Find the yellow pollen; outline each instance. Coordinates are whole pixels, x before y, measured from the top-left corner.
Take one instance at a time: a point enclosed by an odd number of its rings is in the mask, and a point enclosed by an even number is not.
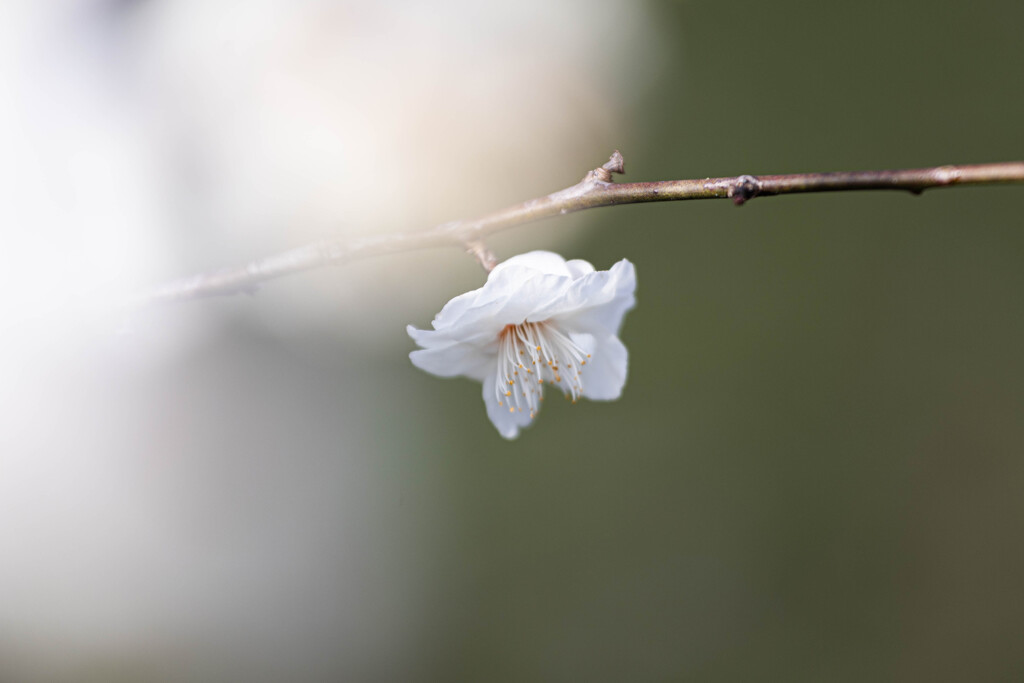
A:
[[[586,365],[586,361],[581,361],[581,365]]]
[[[561,382],[561,377],[558,375],[556,375],[555,378],[556,382]]]
[[[511,396],[511,391],[506,391],[505,396],[507,397]]]
[[[541,350],[541,346],[537,346],[536,349],[537,352],[540,352]]]
[[[515,412],[515,408],[514,407],[510,407],[509,413],[513,413]]]

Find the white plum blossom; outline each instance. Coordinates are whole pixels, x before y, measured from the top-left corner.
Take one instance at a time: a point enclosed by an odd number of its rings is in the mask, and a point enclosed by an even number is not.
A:
[[[421,348],[410,353],[412,364],[440,377],[464,376],[483,383],[483,398],[489,418],[502,436],[513,440],[539,411],[545,385],[554,385],[574,402],[581,396],[593,400],[614,400],[620,396],[627,376],[628,353],[617,335],[626,312],[635,305],[635,266],[624,258],[607,271],[597,271],[586,260],[566,260],[553,252],[535,251],[510,258],[494,267],[484,286],[451,299],[432,322],[432,330],[419,330],[410,325],[406,331]]]

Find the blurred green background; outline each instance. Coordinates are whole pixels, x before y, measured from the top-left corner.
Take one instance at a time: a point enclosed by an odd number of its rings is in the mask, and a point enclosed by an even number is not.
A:
[[[116,465],[160,482],[160,533],[190,538],[186,548],[208,566],[137,627],[149,643],[90,649],[67,670],[94,680],[229,679],[489,681],[608,680],[1021,680],[1024,676],[1024,267],[1023,186],[938,189],[918,195],[872,192],[757,199],[738,209],[725,200],[604,208],[503,233],[491,245],[500,256],[548,246],[604,269],[623,257],[637,264],[638,303],[621,332],[632,358],[626,392],[617,403],[548,404],[537,422],[513,443],[501,439],[486,419],[477,383],[429,377],[408,363],[404,324],[426,325],[446,299],[482,283],[480,269],[458,252],[387,258],[448,292],[413,317],[385,305],[360,320],[339,316],[331,335],[266,322],[287,315],[287,297],[337,276],[323,273],[287,279],[250,299],[201,302],[148,315],[150,334],[197,323],[208,332],[159,372],[88,370],[114,392],[106,412],[123,428],[105,447],[125,452]],[[521,176],[499,204],[466,207],[465,216],[567,186],[618,147],[626,157],[627,180],[909,167],[1024,159],[1024,3],[655,2],[634,4],[660,31],[659,41],[629,43],[627,52],[653,51],[642,76],[650,85],[625,104],[614,125],[592,134],[580,158],[558,158],[560,184],[530,180],[528,164],[495,160]],[[398,301],[415,287],[374,277],[383,260],[354,263],[347,272]],[[31,677],[47,646],[28,640],[6,654]],[[183,247],[175,273],[246,258],[219,254],[203,263]],[[161,627],[167,614],[202,614],[198,626]],[[138,464],[154,438],[176,456]],[[381,329],[389,341],[368,340],[359,327]],[[252,563],[218,565],[231,551]],[[77,399],[60,396],[57,409],[71,411]]]

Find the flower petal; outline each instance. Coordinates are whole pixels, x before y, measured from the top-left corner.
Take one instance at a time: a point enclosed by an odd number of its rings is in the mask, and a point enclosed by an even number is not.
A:
[[[548,251],[538,250],[514,256],[498,264],[492,271],[490,276],[499,275],[507,267],[523,267],[538,271],[545,274],[559,275],[573,277],[571,269],[563,257],[556,253]]]
[[[577,279],[596,271],[593,265],[586,261],[581,259],[575,259],[565,262],[572,278]]]
[[[569,276],[550,274],[539,274],[535,272],[531,277],[522,278],[514,292],[495,315],[503,327],[506,324],[520,324],[524,322],[538,320],[535,316],[536,311],[543,310],[556,306],[563,300],[574,282]]]
[[[582,374],[582,396],[592,400],[614,400],[620,397],[626,381],[628,366],[628,351],[622,342],[615,336],[608,336],[600,338],[584,334],[575,335],[571,338],[582,348],[586,349],[591,355]]]
[[[578,259],[566,262],[560,255],[547,251],[534,251],[509,258],[495,267],[484,286],[456,297],[449,301],[435,317],[431,325],[438,331],[450,331],[450,339],[461,338],[465,333],[459,328],[474,327],[486,324],[497,334],[506,324],[517,324],[526,320],[528,315],[536,311],[562,307],[558,305],[574,281],[594,273],[594,267],[586,261]]]
[[[488,374],[493,373],[494,368],[493,351],[489,353],[483,349],[472,345],[455,343],[447,345],[415,350],[409,353],[410,361],[417,367],[432,374],[442,377],[464,376],[480,382]]]
[[[452,330],[461,326],[476,325],[485,322],[497,312],[515,292],[515,282],[497,282],[493,284],[489,281],[485,286],[459,296],[449,301],[435,317],[431,324],[435,330],[444,331]]]
[[[499,405],[495,392],[497,380],[494,373],[488,373],[483,380],[483,398],[488,416],[494,426],[503,437],[510,440],[518,437],[520,429],[528,425],[532,421],[529,414],[516,410],[511,412],[509,404]]]
[[[540,306],[545,306],[562,294],[572,281],[568,268],[561,257],[549,252],[532,252],[510,259],[500,264],[490,273],[484,286],[454,298],[445,305],[431,323],[436,330],[446,330],[467,326],[474,326],[490,321],[497,332],[506,324],[521,322],[526,313]]]
[[[571,286],[559,299],[551,301],[549,305],[538,309],[530,316],[531,320],[555,319],[561,325],[570,330],[590,333],[600,337],[617,334],[626,312],[634,307],[636,283],[635,268],[628,260],[622,260],[614,265],[610,270],[593,272],[574,281]]]
[[[442,330],[449,327],[457,321],[472,308],[479,306],[478,301],[482,288],[459,295],[455,297],[445,304],[441,311],[437,314],[432,322],[432,327],[436,330]]]

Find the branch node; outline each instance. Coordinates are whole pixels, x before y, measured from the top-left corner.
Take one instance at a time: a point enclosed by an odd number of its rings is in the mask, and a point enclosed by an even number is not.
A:
[[[497,258],[486,246],[482,240],[472,240],[465,243],[465,248],[467,253],[474,257],[484,270],[489,273],[497,264]]]
[[[600,167],[592,170],[587,177],[592,177],[604,183],[612,183],[612,173],[624,174],[624,159],[621,153],[616,149],[607,162]]]
[[[615,150],[609,159],[601,168],[611,173],[621,174],[625,174],[624,165],[624,158],[619,150]]]
[[[729,186],[727,194],[736,206],[740,206],[759,195],[761,192],[761,183],[756,177],[749,175],[743,175],[736,178],[734,182]]]

